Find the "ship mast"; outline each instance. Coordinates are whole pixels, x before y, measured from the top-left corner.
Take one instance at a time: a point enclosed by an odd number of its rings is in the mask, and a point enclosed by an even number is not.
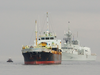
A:
[[[66,34],[67,36],[68,41],[71,46],[71,42],[72,34],[70,30],[69,25],[68,26],[68,33]],[[70,21],[67,22],[70,23]]]
[[[47,37],[49,33],[49,28],[48,17],[48,11],[47,14]]]
[[[36,47],[37,45],[37,20],[35,20],[35,24],[36,30],[35,29],[36,39]]]

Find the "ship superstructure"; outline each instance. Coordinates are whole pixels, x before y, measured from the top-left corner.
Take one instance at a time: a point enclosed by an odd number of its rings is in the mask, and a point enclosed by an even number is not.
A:
[[[24,59],[25,64],[61,64],[61,59],[62,55],[61,48],[61,40],[58,40],[56,37],[56,35],[50,32],[49,33],[49,28],[47,28],[47,31],[42,34],[44,35],[40,35],[37,41],[37,21],[35,21],[36,27],[36,32],[35,30],[36,36],[36,40],[34,40],[34,44],[32,45],[23,46],[22,48],[22,52]],[[47,27],[49,27],[48,24],[48,12],[47,15]]]
[[[65,42],[63,47],[62,48],[62,60],[96,60],[96,54],[92,54],[91,51],[92,50],[88,47],[84,47],[80,45],[80,41],[79,40],[75,40],[73,39],[72,41],[72,34],[69,28],[67,33],[66,31],[65,37],[66,35],[66,38],[64,38]]]

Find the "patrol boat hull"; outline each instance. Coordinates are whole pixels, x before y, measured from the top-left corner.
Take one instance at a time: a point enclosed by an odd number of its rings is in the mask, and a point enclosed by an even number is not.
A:
[[[22,53],[24,58],[24,62],[26,65],[31,64],[35,65],[42,64],[61,64],[61,54],[56,54],[44,52],[29,52],[25,53]]]
[[[62,53],[62,60],[81,60],[86,61],[84,60],[89,61],[95,61],[96,59],[96,55],[80,55],[74,54],[63,52]]]

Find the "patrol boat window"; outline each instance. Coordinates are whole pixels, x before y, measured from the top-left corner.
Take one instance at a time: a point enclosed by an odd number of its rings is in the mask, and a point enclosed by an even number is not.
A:
[[[62,49],[67,49],[67,47],[62,47]]]
[[[76,40],[71,42],[75,45],[78,45],[78,41]]]

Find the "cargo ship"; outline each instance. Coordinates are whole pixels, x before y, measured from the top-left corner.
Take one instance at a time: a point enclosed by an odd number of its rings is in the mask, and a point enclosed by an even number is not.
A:
[[[67,30],[69,31],[65,33],[66,38],[64,38],[65,41],[63,46],[62,47],[62,60],[77,60],[81,61],[79,60],[87,61],[91,61],[89,60],[94,61],[95,61],[97,56],[96,57],[96,53],[91,53],[91,49],[89,47],[83,46],[80,45],[80,41],[79,40],[75,40],[73,36],[73,41],[72,38],[72,31],[71,33],[70,29]],[[77,33],[77,35],[78,35],[78,34]]]
[[[42,64],[61,64],[62,57],[61,46],[61,40],[59,40],[57,39],[55,34],[50,32],[48,26],[49,28],[48,24],[49,26],[48,21],[48,11],[47,14],[47,31],[42,34],[44,35],[40,35],[37,41],[37,21],[35,21],[36,28],[35,32],[36,36],[36,40],[35,38],[34,43],[35,44],[31,45],[22,46],[22,54],[24,58],[24,64],[28,65],[29,64],[37,65]]]

